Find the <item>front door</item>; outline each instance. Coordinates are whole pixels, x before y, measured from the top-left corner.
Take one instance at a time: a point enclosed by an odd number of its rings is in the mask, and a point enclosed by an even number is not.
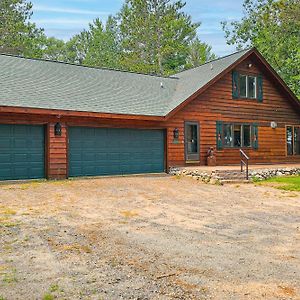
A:
[[[186,122],[185,125],[185,147],[186,161],[199,161],[200,157],[199,153],[199,124],[196,122]]]

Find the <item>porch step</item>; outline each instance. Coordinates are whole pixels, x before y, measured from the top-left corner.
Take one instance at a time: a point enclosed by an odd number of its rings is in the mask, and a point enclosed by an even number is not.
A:
[[[248,180],[246,180],[246,173],[245,171],[243,172],[236,170],[216,170],[214,173],[215,176],[223,183],[237,183],[248,182]]]

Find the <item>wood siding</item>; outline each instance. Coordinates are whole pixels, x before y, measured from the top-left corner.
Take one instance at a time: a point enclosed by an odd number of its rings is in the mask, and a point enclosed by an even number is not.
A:
[[[40,124],[45,125],[46,149],[46,177],[50,179],[62,179],[68,176],[68,126],[104,127],[125,128],[156,129],[166,129],[166,167],[187,165],[185,158],[184,133],[184,123],[188,121],[198,122],[200,127],[200,161],[193,164],[205,165],[206,161],[206,154],[209,147],[216,147],[216,121],[235,123],[258,123],[258,140],[259,146],[257,150],[251,149],[244,149],[250,157],[250,163],[273,163],[300,162],[300,156],[286,156],[286,125],[300,125],[300,119],[299,106],[293,101],[286,89],[282,88],[278,82],[265,65],[261,64],[254,54],[235,67],[236,70],[246,74],[263,74],[263,102],[259,104],[258,100],[232,99],[232,77],[231,72],[219,79],[205,91],[180,109],[165,118],[161,117],[125,116],[108,116],[103,114],[62,112],[31,109],[13,108],[4,107],[0,108],[0,124]],[[227,149],[217,151],[217,165],[239,164],[239,149]],[[54,136],[54,124],[59,121],[62,125],[62,136]],[[173,131],[175,127],[179,129],[179,143],[173,143]],[[276,129],[272,129],[270,124],[273,120],[279,124]],[[248,68],[250,62],[253,67]]]
[[[250,163],[271,163],[300,162],[300,156],[286,156],[286,139],[285,126],[289,124],[300,124],[300,115],[297,109],[286,92],[278,87],[275,81],[266,70],[255,58],[249,58],[236,67],[236,70],[244,74],[263,75],[263,91],[264,95],[262,104],[253,99],[232,99],[232,76],[231,72],[226,75],[168,120],[167,125],[169,134],[168,143],[168,158],[170,166],[181,166],[186,165],[184,154],[184,121],[197,121],[200,125],[200,165],[206,164],[206,154],[209,147],[216,147],[216,121],[243,123],[258,123],[258,138],[259,146],[258,150],[250,149],[245,148],[245,152],[251,157]],[[217,152],[217,164],[222,165],[239,164],[239,149],[226,148]],[[172,132],[176,127],[180,129],[180,144],[173,144],[173,136]],[[278,128],[272,129],[270,125],[272,121],[278,122]],[[250,62],[252,67],[248,68]]]

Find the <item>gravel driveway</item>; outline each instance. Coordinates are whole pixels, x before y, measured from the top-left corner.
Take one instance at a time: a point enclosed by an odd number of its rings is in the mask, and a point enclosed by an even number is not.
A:
[[[0,186],[0,299],[10,300],[25,299],[226,299],[300,299],[300,193],[279,191],[270,187],[247,185],[236,185],[216,186],[202,184],[191,179],[167,177],[142,177],[108,178],[54,182],[31,183]]]

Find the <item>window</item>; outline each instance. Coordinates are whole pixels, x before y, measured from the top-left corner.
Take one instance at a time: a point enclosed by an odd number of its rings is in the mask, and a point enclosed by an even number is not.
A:
[[[236,148],[245,147],[251,147],[251,126],[247,124],[224,124],[223,127],[223,131],[224,147],[232,147]]]
[[[287,126],[286,129],[286,139],[287,151],[287,155],[300,155],[300,126]]]
[[[238,71],[234,70],[232,72],[232,98],[235,99],[245,98],[248,99],[254,99],[258,101],[259,102],[263,102],[263,77],[260,73],[256,76],[254,75],[240,74]]]
[[[257,89],[256,85],[257,87],[256,81],[257,83],[257,78],[253,76],[249,76],[247,77],[248,79],[248,98],[255,99],[257,98]]]
[[[240,84],[240,88],[239,93],[240,97],[246,98],[247,96],[247,76],[245,75],[240,75],[240,80],[239,78]]]
[[[245,75],[240,74],[239,81],[240,92],[239,90],[240,97],[245,98],[256,99],[257,97],[257,77],[253,76]]]

